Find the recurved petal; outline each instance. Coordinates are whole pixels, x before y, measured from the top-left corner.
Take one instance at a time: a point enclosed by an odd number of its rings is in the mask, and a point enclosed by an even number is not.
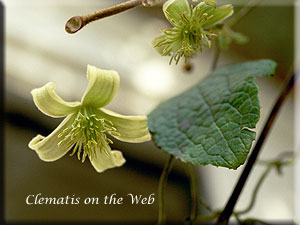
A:
[[[213,15],[213,13],[216,8],[210,5],[205,3],[206,2],[200,2],[200,3],[196,5],[193,9],[193,13],[195,17],[196,16],[200,18],[203,17],[204,14],[208,14],[206,15],[209,16]]]
[[[112,70],[103,70],[93,66],[88,65],[87,70],[87,77],[89,81],[88,87],[87,88],[83,96],[81,101],[83,106],[92,106],[96,108],[100,108],[106,105],[111,102],[111,100],[115,97],[117,93],[119,88],[120,80],[119,76],[117,72]]]
[[[165,56],[171,54],[169,53],[174,53],[179,49],[181,48],[182,44],[182,42],[180,38],[181,33],[178,33],[178,38],[174,38],[176,30],[177,29],[171,28],[173,29],[166,30],[163,32],[173,32],[174,35],[172,36],[168,34],[164,33],[154,39],[152,43],[153,47],[162,55]]]
[[[37,106],[40,111],[49,116],[56,118],[60,117],[64,117],[72,113],[80,106],[80,102],[67,102],[63,100],[57,95],[55,91],[56,87],[56,84],[52,82],[47,83],[47,84],[40,88],[35,89],[31,91],[35,105]]]
[[[230,4],[226,4],[228,5],[224,5],[215,9],[214,10],[211,14],[214,16],[203,25],[204,28],[208,28],[216,24],[221,22],[233,14],[233,6]]]
[[[58,138],[58,135],[66,129],[66,128],[71,126],[76,116],[76,115],[72,114],[67,116],[51,134],[46,137],[39,135],[32,139],[28,145],[30,149],[34,150],[43,161],[54,161],[60,158],[66,154],[74,144],[74,142],[67,141],[58,146],[58,144],[63,138],[64,137]]]
[[[153,48],[155,48],[158,52],[159,53],[162,55],[163,54],[164,46],[165,45],[167,44],[167,36],[166,34],[162,34],[160,35],[153,40],[152,43]]]
[[[115,167],[119,167],[123,165],[126,161],[120,151],[107,151],[107,153],[98,149],[97,148],[96,155],[96,156],[90,159],[91,161],[91,163],[96,170],[96,171],[100,173],[107,169],[109,169]]]
[[[138,143],[147,141],[151,140],[151,136],[148,129],[147,122],[147,117],[145,116],[125,116],[111,111],[107,109],[102,108],[97,111],[101,118],[102,117],[103,117],[107,119],[113,123],[113,127],[115,127],[120,135],[120,136],[111,134],[116,138],[116,139],[132,143]]]
[[[204,3],[205,1],[205,3],[214,7],[216,7],[216,0],[203,0]]]
[[[170,23],[174,26],[181,24],[182,19],[182,15],[185,14],[185,16],[189,16],[191,12],[189,4],[187,0],[168,0],[163,6],[163,11],[166,17]]]

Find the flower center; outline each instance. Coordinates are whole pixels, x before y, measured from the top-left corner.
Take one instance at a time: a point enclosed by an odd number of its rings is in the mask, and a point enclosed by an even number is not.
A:
[[[203,28],[203,25],[214,17],[214,15],[210,15],[204,11],[204,8],[200,7],[195,8],[195,11],[192,6],[191,10],[191,14],[183,13],[180,15],[181,19],[177,21],[172,19],[173,23],[175,23],[174,28],[163,30],[164,34],[166,35],[165,38],[156,43],[154,47],[160,47],[165,46],[163,50],[163,55],[167,55],[172,52],[170,63],[171,64],[173,58],[177,64],[182,56],[184,56],[187,63],[187,58],[192,57],[198,50],[202,51],[203,46],[211,47],[211,42],[210,37],[216,35],[208,30]],[[172,14],[168,14],[170,18],[172,18]]]
[[[69,142],[73,143],[74,147],[72,153],[69,155],[72,156],[77,152],[77,156],[80,161],[82,155],[82,162],[84,162],[87,155],[91,159],[96,158],[96,150],[104,151],[107,157],[109,157],[110,146],[108,145],[114,143],[106,136],[106,132],[115,136],[120,136],[112,122],[104,118],[99,118],[96,114],[94,108],[85,107],[78,111],[76,118],[71,126],[62,131],[58,136],[58,138],[63,138],[58,144],[59,147],[65,142]]]
[[[182,20],[184,23],[183,27],[182,38],[184,42],[188,43],[188,45],[193,47],[194,53],[199,47],[202,52],[202,46],[205,45],[209,47],[210,47],[211,43],[209,39],[209,36],[213,35],[212,33],[204,29],[202,26],[214,16],[206,13],[203,13],[203,10],[198,7],[196,11],[192,10],[190,17],[188,17],[184,14],[181,15]],[[191,51],[190,50],[185,53],[185,55],[189,57],[191,55],[189,55]]]

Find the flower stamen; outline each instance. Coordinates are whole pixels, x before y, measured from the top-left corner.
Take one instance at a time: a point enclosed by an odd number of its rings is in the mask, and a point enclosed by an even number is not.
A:
[[[195,6],[191,5],[187,6],[187,0],[170,0],[165,3],[164,14],[174,27],[170,29],[162,30],[162,34],[153,41],[153,47],[158,49],[158,50],[163,56],[170,55],[170,65],[174,59],[177,65],[180,59],[180,58],[184,56],[186,62],[191,57],[196,54],[197,51],[202,51],[204,47],[211,48],[211,40],[216,34],[212,33],[213,26],[232,14],[233,10],[231,5],[226,5],[221,8],[217,8],[210,0],[208,3],[202,2]]]
[[[98,118],[93,108],[85,107],[78,112],[76,118],[71,126],[63,130],[57,137],[63,139],[57,144],[60,146],[67,141],[71,143],[74,147],[72,153],[69,155],[72,156],[77,152],[78,159],[84,162],[87,156],[91,159],[96,158],[96,151],[103,151],[107,157],[110,157],[109,150],[110,152],[110,148],[109,144],[113,144],[113,141],[106,136],[106,133],[116,136],[120,136],[116,129],[111,121],[104,118]]]

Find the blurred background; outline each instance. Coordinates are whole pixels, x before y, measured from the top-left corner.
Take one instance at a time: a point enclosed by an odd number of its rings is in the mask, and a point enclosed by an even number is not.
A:
[[[81,205],[26,205],[25,200],[28,195],[41,193],[43,197],[57,197],[74,196],[82,198],[89,197],[100,197],[115,193],[119,196],[123,197],[130,193],[148,196],[157,191],[158,182],[167,154],[158,149],[150,142],[139,144],[130,144],[114,141],[113,149],[121,149],[127,161],[123,167],[109,170],[104,173],[98,174],[87,160],[83,165],[74,157],[65,156],[60,160],[50,163],[42,162],[35,153],[26,146],[36,134],[48,135],[62,120],[48,117],[39,112],[33,103],[30,91],[50,81],[57,83],[57,93],[66,100],[71,101],[80,99],[88,83],[86,77],[86,65],[90,64],[105,69],[112,69],[119,72],[121,79],[121,85],[117,96],[108,108],[119,113],[129,115],[147,115],[161,102],[186,90],[202,79],[210,70],[213,54],[213,50],[206,50],[191,60],[192,71],[185,71],[182,63],[169,65],[169,57],[162,57],[151,47],[151,42],[160,32],[160,28],[166,28],[170,25],[164,17],[160,6],[151,8],[140,7],[112,17],[90,24],[74,35],[67,34],[64,30],[65,22],[72,16],[86,14],[122,2],[115,0],[74,0],[70,1],[52,0],[4,0],[5,10],[5,106],[6,114],[5,131],[5,218],[8,222],[71,221],[130,223],[142,222],[155,224],[157,219],[157,201],[152,205],[131,205],[128,200],[122,205],[101,205],[95,206]],[[222,52],[219,65],[263,58],[274,59],[279,64],[276,76],[269,79],[256,79],[260,88],[261,110],[261,117],[256,130],[258,134],[293,65],[294,49],[294,1],[261,1],[263,2],[241,21],[235,28],[249,37],[249,42],[245,45],[232,45],[228,51]],[[280,177],[275,170],[268,176],[260,191],[255,207],[247,216],[274,221],[291,221],[295,218],[294,209],[294,170],[292,166],[284,168]],[[197,166],[199,194],[213,209],[222,209],[231,193],[243,166],[236,171],[212,166]],[[282,152],[294,150],[294,94],[292,93],[285,103],[259,158],[268,160],[272,159]],[[167,216],[170,221],[183,222],[189,211],[189,180],[183,165],[178,159],[170,176],[167,188]],[[238,210],[247,207],[253,189],[264,168],[256,165],[238,203]],[[233,1],[236,11],[247,1]],[[199,206],[199,213],[204,210]]]

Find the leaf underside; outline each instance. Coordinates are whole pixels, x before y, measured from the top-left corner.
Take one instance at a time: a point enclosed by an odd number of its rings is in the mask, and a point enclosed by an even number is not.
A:
[[[187,91],[161,104],[153,111],[148,115],[148,125],[155,144],[163,150],[179,158],[184,162],[190,162],[194,164],[220,166],[235,169],[245,162],[253,141],[255,140],[256,133],[248,129],[255,128],[260,116],[260,105],[258,95],[258,88],[253,79],[259,76],[269,76],[273,75],[277,64],[271,60],[261,60],[256,61],[230,65],[217,69],[198,84]]]

